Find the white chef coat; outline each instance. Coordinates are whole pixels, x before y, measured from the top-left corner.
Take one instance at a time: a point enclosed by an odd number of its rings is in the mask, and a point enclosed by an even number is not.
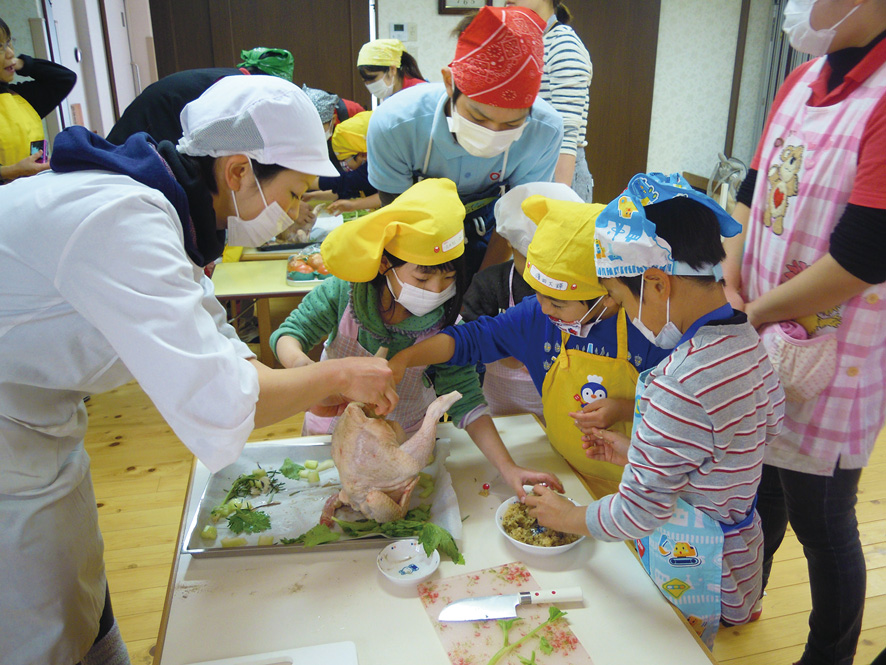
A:
[[[135,377],[184,444],[215,472],[237,459],[253,427],[259,387],[256,369],[247,360],[255,356],[237,337],[201,268],[190,262],[184,249],[182,228],[174,206],[160,193],[125,176],[97,170],[64,174],[49,172],[0,187],[0,535],[0,652],[4,664],[72,665],[80,660],[95,639],[104,599],[105,578],[97,514],[83,441],[87,422],[82,397],[117,387]]]

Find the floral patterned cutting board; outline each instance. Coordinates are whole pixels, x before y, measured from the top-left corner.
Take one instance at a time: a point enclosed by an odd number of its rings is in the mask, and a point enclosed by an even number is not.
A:
[[[418,586],[419,596],[453,665],[486,665],[505,646],[505,633],[500,621],[456,622],[438,622],[437,617],[442,609],[451,602],[462,598],[517,593],[525,590],[532,591],[540,588],[522,562],[514,562],[505,565],[449,578],[427,582]],[[559,619],[547,626],[496,662],[500,665],[592,665],[592,659],[568,626],[568,609],[567,616]],[[517,608],[518,621],[514,622],[508,633],[508,643],[513,644],[550,619],[549,605],[524,605]]]

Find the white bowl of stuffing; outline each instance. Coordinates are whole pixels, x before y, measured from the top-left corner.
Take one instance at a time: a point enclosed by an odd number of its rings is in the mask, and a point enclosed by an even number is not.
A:
[[[501,532],[514,546],[523,551],[540,556],[549,556],[564,553],[586,538],[576,534],[570,534],[557,531],[540,526],[535,518],[531,517],[528,512],[529,507],[521,503],[517,496],[513,496],[502,503],[497,510],[495,516],[496,525]]]

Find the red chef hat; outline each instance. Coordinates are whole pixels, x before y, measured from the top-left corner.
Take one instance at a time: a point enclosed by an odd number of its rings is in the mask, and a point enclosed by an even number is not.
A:
[[[543,34],[546,24],[534,11],[519,7],[498,7],[484,6],[458,39],[454,61],[449,64],[455,86],[474,101],[502,108],[529,108],[534,102],[539,90],[543,67]]]

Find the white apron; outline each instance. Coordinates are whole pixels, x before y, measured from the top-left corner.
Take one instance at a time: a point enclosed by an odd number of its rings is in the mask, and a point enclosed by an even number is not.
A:
[[[483,391],[492,416],[500,416],[527,413],[533,413],[543,421],[543,408],[540,395],[524,365],[519,368],[508,367],[500,360],[486,365],[486,369],[483,386]],[[512,264],[509,277],[509,308],[515,305],[513,291],[514,266]]]

